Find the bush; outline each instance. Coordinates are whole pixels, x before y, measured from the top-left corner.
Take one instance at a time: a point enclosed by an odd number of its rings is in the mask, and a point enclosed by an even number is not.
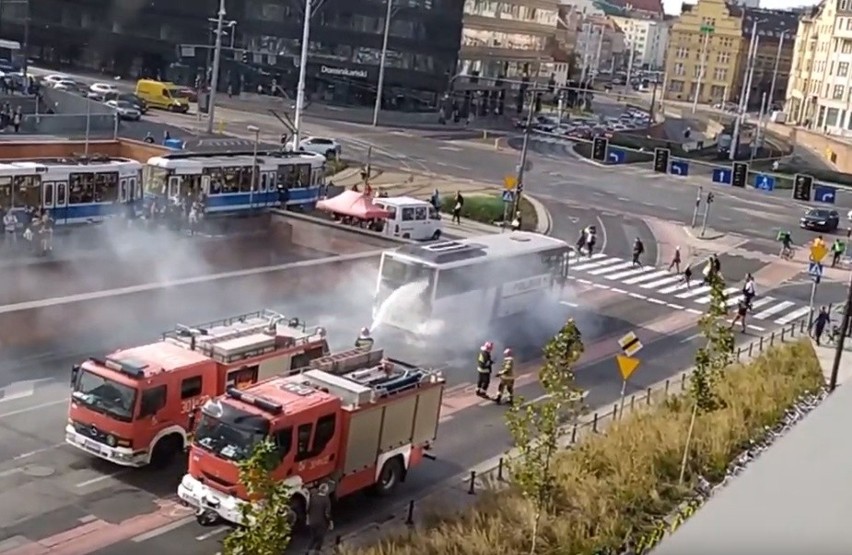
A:
[[[331,158],[326,161],[324,168],[326,177],[332,176],[350,167],[349,161],[341,159],[335,158]]]
[[[503,221],[505,206],[501,197],[493,195],[472,195],[464,197],[464,205],[461,212],[461,217],[482,223],[491,224]],[[522,217],[522,230],[534,231],[538,224],[536,211],[531,203],[522,196],[519,209]],[[455,202],[453,195],[448,195],[441,198],[441,212],[451,215]],[[510,222],[513,215],[508,214]]]
[[[802,393],[819,389],[824,382],[818,361],[808,340],[776,347],[748,365],[732,367],[716,387],[725,408],[698,416],[695,424],[685,485],[677,484],[693,404],[685,397],[671,397],[661,404],[637,412],[612,425],[605,435],[593,435],[573,450],[560,453],[553,470],[558,490],[553,510],[543,517],[537,553],[588,554],[622,545],[627,537],[638,538],[662,516],[669,514],[691,493],[697,472],[713,481],[722,477],[730,460],[741,452],[746,441],[762,434],[764,427],[776,423]],[[352,552],[361,555],[485,555],[529,552],[531,504],[512,488],[484,493],[474,507],[457,514],[435,518],[427,529]]]

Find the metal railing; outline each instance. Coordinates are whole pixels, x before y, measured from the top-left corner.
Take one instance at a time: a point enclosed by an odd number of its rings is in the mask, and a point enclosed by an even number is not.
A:
[[[428,498],[445,496],[461,492],[473,497],[481,490],[493,490],[508,482],[509,474],[507,460],[516,457],[512,453],[485,462],[430,489],[417,498],[396,506],[390,511],[390,515],[380,523],[373,523],[354,532],[336,537],[335,544],[361,548],[375,542],[383,535],[383,528],[390,534],[415,526],[418,503],[428,502]],[[601,408],[563,427],[563,433],[560,443],[561,447],[569,449],[578,444],[585,436],[603,434],[607,425],[640,408],[652,406],[672,395],[683,394],[687,389],[692,368],[649,387],[643,392],[631,395],[625,399],[623,404],[618,400],[608,409]],[[809,336],[809,317],[805,316],[753,341],[736,349],[736,362],[741,363],[755,358],[770,348],[788,341]],[[367,530],[379,533],[366,541],[357,541]]]

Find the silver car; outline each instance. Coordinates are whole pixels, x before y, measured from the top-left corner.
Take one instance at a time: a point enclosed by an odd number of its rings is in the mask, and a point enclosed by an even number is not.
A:
[[[141,118],[141,113],[131,102],[120,100],[111,100],[104,103],[116,111],[121,119],[127,121],[139,121]]]

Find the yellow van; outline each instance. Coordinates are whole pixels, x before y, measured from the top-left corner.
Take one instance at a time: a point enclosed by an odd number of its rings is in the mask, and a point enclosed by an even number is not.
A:
[[[136,89],[136,95],[144,101],[151,107],[177,112],[184,113],[188,112],[189,108],[189,103],[187,99],[179,94],[179,87],[173,83],[142,79],[137,82]]]

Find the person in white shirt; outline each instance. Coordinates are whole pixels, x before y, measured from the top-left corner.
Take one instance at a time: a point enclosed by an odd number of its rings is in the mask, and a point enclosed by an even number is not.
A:
[[[8,210],[3,217],[4,237],[4,241],[7,245],[11,245],[15,243],[17,238],[17,228],[18,222],[16,217],[11,210]]]
[[[751,303],[756,294],[755,286],[755,282],[753,277],[750,273],[746,275],[745,281],[742,292],[745,303],[751,309]]]

